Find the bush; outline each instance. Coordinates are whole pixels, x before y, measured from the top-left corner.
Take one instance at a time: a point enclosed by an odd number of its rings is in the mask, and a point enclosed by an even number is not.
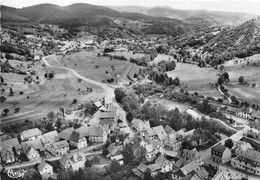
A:
[[[7,53],[5,55],[6,60],[7,59],[13,59],[15,58],[11,55]]]
[[[21,95],[25,93],[22,91],[19,92],[20,96]]]
[[[77,100],[75,98],[72,103],[75,104],[77,103]]]

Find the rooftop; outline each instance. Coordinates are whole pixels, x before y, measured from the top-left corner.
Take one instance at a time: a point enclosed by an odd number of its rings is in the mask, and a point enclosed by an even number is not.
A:
[[[219,144],[215,146],[211,149],[216,151],[222,153],[226,150],[227,147],[221,144]]]
[[[34,129],[31,129],[24,131],[21,133],[21,137],[24,139],[29,138],[35,136],[41,135],[42,133],[42,131],[37,128],[32,128]]]
[[[256,151],[252,149],[247,149],[246,151],[242,152],[243,153],[239,156],[246,158],[247,159],[251,159],[249,160],[255,161],[260,163],[260,152]]]

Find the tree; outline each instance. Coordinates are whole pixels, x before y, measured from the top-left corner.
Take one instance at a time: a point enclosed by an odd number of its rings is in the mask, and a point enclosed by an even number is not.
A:
[[[126,95],[122,88],[116,88],[114,92],[115,94],[115,98],[117,102],[121,103],[121,101]]]
[[[10,86],[10,91],[9,96],[13,96],[14,93],[12,88]]]
[[[89,167],[93,166],[92,165],[91,161],[90,161],[87,159],[84,164],[86,168]]]
[[[6,101],[6,97],[2,96],[0,98],[0,102],[1,104]]]
[[[151,170],[148,168],[147,168],[144,174],[144,180],[152,180],[151,174]]]
[[[3,111],[5,114],[6,116],[8,114],[9,110],[10,109],[5,108]]]
[[[126,116],[126,118],[130,123],[132,121],[134,117],[132,112],[128,112]]]
[[[242,85],[244,82],[244,77],[242,76],[241,75],[238,79],[239,83]]]
[[[120,171],[122,167],[121,166],[117,160],[112,160],[109,168],[110,173],[115,173]]]
[[[132,146],[131,144],[126,144],[126,146],[124,146],[124,148],[122,152],[124,158],[123,161],[124,159],[124,164],[126,165],[130,163],[135,159],[133,151]]]
[[[47,123],[46,128],[45,126],[46,130],[51,131],[53,130],[53,126],[52,123]]]
[[[54,121],[55,117],[56,119],[56,114],[52,111],[48,113],[47,116],[50,121]]]
[[[232,138],[231,140],[230,138],[225,141],[225,146],[229,148],[230,150],[232,148],[234,144],[232,140]]]

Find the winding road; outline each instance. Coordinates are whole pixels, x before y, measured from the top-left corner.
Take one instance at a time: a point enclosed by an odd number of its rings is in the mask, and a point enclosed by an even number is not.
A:
[[[127,120],[126,119],[126,114],[125,112],[121,107],[115,100],[114,89],[119,86],[110,86],[106,84],[99,82],[93,80],[85,77],[81,75],[75,70],[67,67],[63,67],[55,66],[51,65],[47,60],[47,58],[56,58],[55,55],[48,55],[50,56],[43,57],[42,60],[46,65],[47,66],[55,68],[62,69],[66,70],[70,72],[77,78],[79,78],[86,82],[91,83],[102,88],[104,90],[106,98],[113,101],[117,108],[119,112],[119,119],[121,119],[125,125],[124,132],[129,133],[131,137],[134,133],[133,131],[129,125]]]

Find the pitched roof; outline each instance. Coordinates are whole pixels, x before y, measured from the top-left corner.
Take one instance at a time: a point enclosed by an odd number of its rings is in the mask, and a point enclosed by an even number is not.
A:
[[[253,111],[251,115],[251,117],[260,119],[260,112],[256,111]]]
[[[176,133],[176,131],[175,131],[168,125],[167,124],[164,128],[166,133],[169,135],[169,134]]]
[[[108,151],[110,155],[114,156],[115,155],[119,152],[119,150],[114,144],[110,144],[107,148]]]
[[[140,166],[137,167],[137,169],[144,173],[147,169],[147,166],[146,166],[142,163],[138,165]]]
[[[162,154],[156,159],[155,163],[162,165],[167,161],[168,161]]]
[[[52,144],[53,148],[55,149],[59,149],[64,147],[68,147],[69,145],[67,141],[68,140],[64,140],[62,141],[56,142]]]
[[[164,129],[162,125],[154,127],[153,128],[154,132],[156,133],[161,141],[165,140],[167,138],[167,134]]]
[[[42,135],[40,139],[41,139],[42,143],[47,144],[45,143],[52,142],[53,142],[57,140],[58,136],[58,134],[56,130],[52,131],[51,131]]]
[[[215,146],[211,149],[216,151],[222,153],[226,150],[227,147],[221,144],[219,144]]]
[[[149,145],[145,146],[145,148],[148,153],[153,151],[153,144],[147,144]]]
[[[102,119],[102,121],[101,119],[99,123],[102,125],[113,125],[114,121],[115,120],[109,119]]]
[[[25,139],[28,138],[35,136],[41,135],[42,133],[42,131],[37,128],[33,128],[33,129],[26,130],[21,133],[21,137]]]
[[[180,168],[182,172],[186,175],[187,175],[193,171],[196,171],[200,169],[200,168],[196,162],[192,161],[191,162],[187,164],[181,168]]]
[[[49,166],[53,167],[51,165],[44,161],[42,161],[38,166],[38,171],[42,171],[45,167],[45,166]]]
[[[247,149],[247,150],[241,153],[240,156],[253,161],[255,162],[259,162],[260,164],[260,152],[256,151],[252,149]]]
[[[0,142],[0,146],[2,147],[9,146],[10,148],[14,148],[13,147],[17,150],[21,149],[22,148],[17,138],[13,138],[11,139],[10,139]]]
[[[85,156],[83,152],[77,152],[79,153],[74,153],[72,156],[73,161],[76,162],[81,161],[85,161]]]
[[[73,131],[70,138],[70,141],[78,143],[76,142],[80,142],[78,141],[84,137],[85,136],[81,136],[83,135],[78,132],[74,131]]]
[[[74,128],[72,127],[70,128],[68,128],[64,130],[59,133],[59,137],[66,140],[70,140],[71,135],[72,135],[73,130],[74,132]]]
[[[147,166],[151,171],[152,172],[153,172],[157,171],[161,169],[161,165],[159,164],[154,163],[156,164],[151,164]]]
[[[106,134],[106,131],[100,126],[94,126],[90,129],[89,134],[89,136],[94,136],[101,137],[105,136],[103,135]]]
[[[154,129],[153,128],[149,128],[148,127],[147,132],[149,136],[154,136],[158,134],[154,131]]]
[[[65,165],[69,162],[72,162],[70,158],[66,155],[63,155],[61,159],[59,161],[63,166],[67,166]]]
[[[94,103],[97,108],[98,106],[98,108],[102,106],[102,103],[99,101],[98,101]]]
[[[206,170],[206,169],[202,167],[202,168],[197,171],[196,172],[196,173],[200,179],[204,179],[208,177],[209,175],[209,174]]]
[[[31,147],[36,150],[43,151],[45,150],[41,141],[38,137],[37,139],[32,140],[23,142],[21,144],[24,150],[25,146],[25,144],[29,145]]]
[[[109,106],[107,110],[108,112],[113,111],[115,111],[113,112],[117,111],[117,107],[116,106],[112,104],[112,105]]]
[[[102,119],[111,118],[115,118],[116,117],[116,113],[112,111],[113,112],[102,112],[99,114],[99,118]]]

